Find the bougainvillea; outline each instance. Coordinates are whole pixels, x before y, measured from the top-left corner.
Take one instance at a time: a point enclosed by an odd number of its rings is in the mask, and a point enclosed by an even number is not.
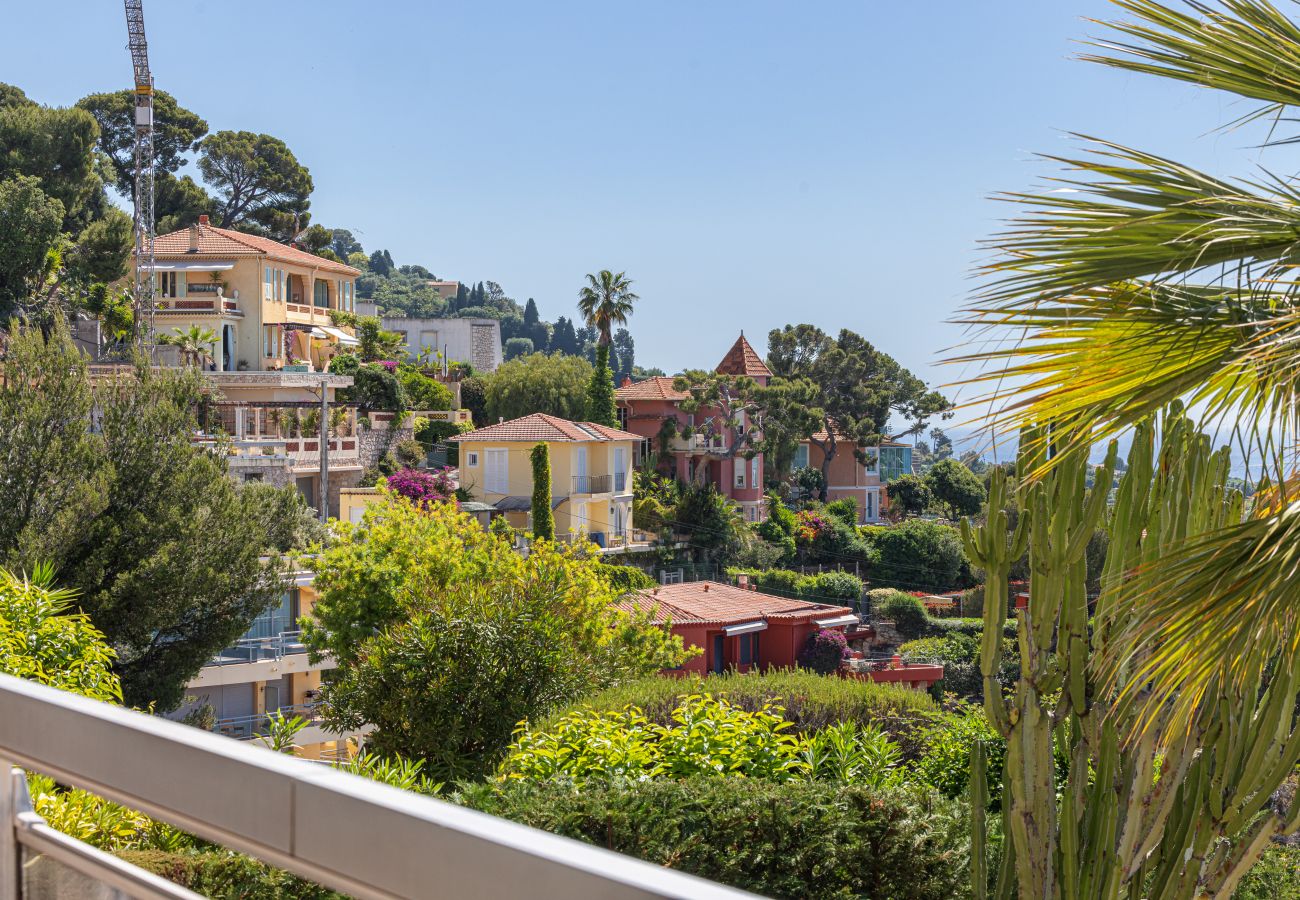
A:
[[[392,372],[396,372],[398,365],[397,361],[387,360],[377,361],[377,365],[381,366],[391,373]]]
[[[830,674],[838,670],[843,662],[850,654],[843,632],[823,629],[809,635],[804,645],[800,650],[797,659],[800,666],[824,674]]]
[[[454,496],[455,487],[446,469],[433,472],[409,468],[405,468],[388,477],[387,486],[393,492],[409,499],[421,506],[426,506],[431,503],[450,500]]]
[[[795,519],[794,532],[797,541],[806,544],[811,544],[823,533],[831,529],[832,525],[823,515],[812,511],[806,510],[798,513]]]

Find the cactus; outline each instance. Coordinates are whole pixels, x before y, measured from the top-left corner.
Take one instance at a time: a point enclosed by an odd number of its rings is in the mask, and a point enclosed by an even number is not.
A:
[[[1163,416],[1157,449],[1155,421],[1136,428],[1126,470],[1108,516],[1106,506],[1118,451],[1113,442],[1086,493],[1086,449],[1070,449],[1069,432],[1054,425],[1023,433],[1018,461],[1020,518],[1012,534],[1002,508],[1008,498],[1006,478],[995,471],[990,484],[988,515],[980,526],[962,523],[963,539],[972,562],[986,570],[985,631],[981,659],[986,711],[1008,745],[1003,804],[1005,840],[997,896],[1076,900],[1144,897],[1159,900],[1228,895],[1272,837],[1300,829],[1300,802],[1285,817],[1264,807],[1300,758],[1300,729],[1294,723],[1300,672],[1259,668],[1243,680],[1218,679],[1196,705],[1192,729],[1168,736],[1139,704],[1122,701],[1126,678],[1143,660],[1116,650],[1133,644],[1135,595],[1125,588],[1145,563],[1178,550],[1187,541],[1243,520],[1243,499],[1227,487],[1229,451],[1214,451],[1175,404]],[[1005,604],[990,601],[1005,594],[1008,569],[1028,542],[1031,579],[1029,607],[1018,611],[1021,676],[1009,700],[994,678]],[[973,893],[985,897],[987,790],[982,753],[972,753]],[[1084,552],[1094,528],[1104,522],[1111,540],[1090,630]],[[1058,797],[1057,759],[1066,772]]]

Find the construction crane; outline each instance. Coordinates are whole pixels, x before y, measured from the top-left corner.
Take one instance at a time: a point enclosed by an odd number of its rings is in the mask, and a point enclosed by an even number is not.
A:
[[[134,259],[134,310],[136,346],[149,347],[152,354],[154,342],[155,282],[155,247],[153,112],[153,78],[149,67],[148,50],[143,15],[142,0],[124,0],[130,50],[134,72],[134,131],[134,201],[133,224],[135,254]]]

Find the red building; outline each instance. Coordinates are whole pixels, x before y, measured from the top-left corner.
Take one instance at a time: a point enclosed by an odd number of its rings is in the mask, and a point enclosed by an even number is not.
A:
[[[797,654],[810,634],[822,629],[840,631],[859,622],[859,617],[851,608],[778,597],[717,582],[692,582],[659,587],[634,594],[625,602],[650,611],[657,623],[670,622],[673,633],[681,636],[685,645],[701,647],[704,652],[686,662],[680,671],[702,673],[795,666]]]
[[[741,410],[733,426],[726,410],[702,409],[687,413],[680,406],[690,395],[675,388],[673,377],[654,377],[634,383],[628,380],[615,392],[624,429],[647,439],[649,452],[658,456],[658,469],[685,483],[713,483],[721,493],[739,505],[747,521],[759,521],[764,517],[762,453],[744,456],[758,438],[757,425]],[[742,334],[714,370],[719,374],[748,377],[764,387],[772,374]]]

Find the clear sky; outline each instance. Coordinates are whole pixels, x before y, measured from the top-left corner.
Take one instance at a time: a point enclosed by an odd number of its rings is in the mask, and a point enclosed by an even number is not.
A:
[[[386,246],[398,263],[419,262],[447,279],[498,281],[517,300],[535,297],[545,318],[571,314],[583,273],[605,267],[627,270],[642,298],[632,322],[639,363],[674,370],[715,365],[742,328],[762,352],[768,330],[796,321],[856,330],[936,385],[960,374],[936,363],[963,333],[946,322],[967,296],[980,242],[1007,211],[988,194],[1028,187],[1049,171],[1031,152],[1067,152],[1069,130],[1104,136],[1227,174],[1245,172],[1256,157],[1247,135],[1209,132],[1244,111],[1213,94],[1074,61],[1074,40],[1099,31],[1082,17],[1113,14],[1103,0],[999,0],[995,2],[621,2],[186,2],[145,0],[155,82],[218,129],[258,130],[283,138],[314,177],[313,221],[352,229],[369,251]],[[65,105],[90,92],[130,87],[131,74],[120,2],[46,0],[8,7],[0,43],[0,81],[15,82],[41,103]]]

